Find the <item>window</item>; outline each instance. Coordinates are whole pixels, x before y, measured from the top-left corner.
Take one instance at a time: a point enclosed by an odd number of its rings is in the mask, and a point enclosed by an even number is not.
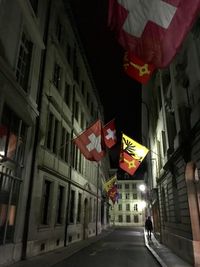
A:
[[[119,199],[122,199],[122,195],[123,194],[119,193]]]
[[[63,29],[62,24],[61,24],[59,19],[57,19],[56,28],[56,35],[57,39],[59,42],[60,44],[62,40],[62,35]]]
[[[123,218],[122,215],[119,215],[118,217],[118,221],[121,222],[123,222]]]
[[[162,138],[163,152],[164,156],[166,153],[167,146],[166,145],[166,140],[165,131],[162,131]]]
[[[67,104],[70,109],[71,107],[71,89],[70,85],[66,82],[65,83],[64,96],[64,100],[66,104]]]
[[[132,184],[132,188],[135,189],[136,189],[136,184],[134,184],[136,183]]]
[[[38,5],[38,0],[29,0],[33,9],[36,15],[37,11]]]
[[[58,130],[59,122],[50,111],[49,116],[48,123],[48,127],[46,141],[46,147],[51,151],[56,154],[57,154],[58,150],[58,145],[57,141],[58,137]]]
[[[72,147],[72,164],[73,168],[77,169],[78,163],[78,148],[77,147],[73,142]]]
[[[125,189],[129,189],[129,184],[125,184]]]
[[[137,193],[133,193],[133,199],[137,199]]]
[[[74,223],[74,215],[75,201],[75,191],[73,190],[71,190],[71,194],[70,209],[70,215],[69,219],[70,223]]]
[[[52,113],[49,114],[48,123],[48,127],[47,136],[47,140],[46,145],[48,149],[51,149],[51,135],[52,131],[53,119],[54,118]]]
[[[75,102],[75,106],[74,115],[76,120],[78,121],[79,117],[79,102],[77,101]]]
[[[63,186],[59,186],[58,188],[57,197],[57,207],[56,222],[58,224],[62,224],[62,221],[63,217],[62,219],[63,201],[64,192],[64,188]]]
[[[70,135],[64,127],[62,127],[61,136],[61,142],[59,150],[60,158],[66,162],[69,162],[69,151],[70,139]]]
[[[118,206],[118,210],[121,211],[122,209],[122,204],[119,204]]]
[[[18,60],[16,72],[16,78],[20,85],[24,90],[26,92],[28,92],[28,82],[30,67],[32,51],[32,44],[27,35],[23,32],[22,35],[20,47]]]
[[[122,189],[122,185],[121,184],[117,184],[117,188],[120,189]]]
[[[125,196],[126,199],[130,199],[130,194],[128,193],[126,193]]]
[[[45,180],[44,182],[42,194],[42,200],[41,207],[42,211],[41,218],[41,223],[45,225],[47,225],[49,221],[49,213],[50,209],[49,205],[50,201],[50,196],[51,182],[49,180]]]
[[[129,223],[131,222],[130,215],[126,215],[126,222]]]
[[[81,112],[81,128],[84,129],[85,127],[85,121],[84,114],[85,113]]]
[[[138,211],[138,205],[136,204],[134,204],[134,211]]]
[[[54,63],[53,78],[53,83],[57,89],[60,89],[61,77],[61,67],[56,63]]]
[[[130,204],[126,204],[126,211],[130,211]]]
[[[81,221],[81,206],[82,196],[80,192],[78,195],[78,203],[77,218],[77,222],[80,223]]]
[[[134,215],[134,223],[138,223],[139,221],[139,216],[138,215]]]

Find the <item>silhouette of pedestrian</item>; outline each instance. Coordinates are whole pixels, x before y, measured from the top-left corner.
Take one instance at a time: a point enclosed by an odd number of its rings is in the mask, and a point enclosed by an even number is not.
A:
[[[153,228],[153,226],[150,215],[146,220],[145,223],[145,228],[147,232],[147,235],[148,239],[151,239],[151,235]]]

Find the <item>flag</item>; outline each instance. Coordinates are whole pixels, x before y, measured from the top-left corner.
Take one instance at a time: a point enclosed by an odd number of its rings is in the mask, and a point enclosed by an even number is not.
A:
[[[114,184],[110,190],[108,191],[108,195],[111,200],[113,203],[114,205],[115,203],[118,199],[119,198],[119,194],[117,186],[117,184]]]
[[[113,186],[116,182],[117,178],[115,174],[114,176],[109,179],[109,180],[104,183],[104,188],[107,193]]]
[[[124,134],[122,134],[122,138],[120,155],[119,164],[120,168],[122,169],[131,175],[133,175],[140,165],[142,161],[148,152],[149,150],[144,146],[143,146]]]
[[[122,150],[129,154],[131,157],[139,161],[139,162],[143,162],[142,161],[148,152],[149,150],[144,146],[143,146],[132,139],[123,133],[122,136]]]
[[[103,150],[102,145],[102,126],[100,120],[98,120],[88,128],[81,134],[73,140],[73,141],[80,150],[81,152],[86,158],[87,159],[91,161],[100,161],[105,154],[104,148]]]
[[[199,14],[200,10],[200,0],[181,0],[167,0],[140,0],[142,1],[134,0],[109,0],[108,15],[108,26],[114,31],[119,42],[126,51],[130,51],[134,53],[134,55],[141,59],[146,63],[152,64],[157,68],[162,68],[168,66],[176,54],[187,34],[193,25],[195,20]]]
[[[121,151],[120,154],[119,167],[131,175],[133,175],[138,168],[140,164],[140,162],[139,161],[135,159],[127,153],[123,151]]]
[[[116,133],[115,121],[114,119],[112,120],[106,124],[103,128],[104,139],[105,145],[109,148],[110,148],[116,144],[117,140]]]
[[[134,79],[143,84],[147,83],[151,77],[153,72],[155,69],[154,65],[143,62],[142,60],[135,56],[131,51],[125,52],[125,53],[123,61],[123,68],[125,73],[130,77]]]

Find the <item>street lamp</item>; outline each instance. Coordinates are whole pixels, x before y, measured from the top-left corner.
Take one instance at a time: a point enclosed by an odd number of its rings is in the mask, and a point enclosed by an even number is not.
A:
[[[140,184],[139,187],[139,189],[141,192],[145,192],[146,188],[146,185],[142,184]]]

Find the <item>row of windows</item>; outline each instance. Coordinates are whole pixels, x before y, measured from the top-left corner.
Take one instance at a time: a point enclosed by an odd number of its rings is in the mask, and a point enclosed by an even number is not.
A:
[[[133,211],[138,211],[138,204],[134,204],[133,207]],[[126,211],[131,211],[130,204],[126,204],[126,205],[125,208],[126,206]],[[122,204],[118,204],[118,210],[121,211],[122,211],[123,205]]]
[[[139,223],[139,217],[138,215],[134,215],[131,219],[131,216],[129,215],[124,216],[122,215],[117,215],[119,216],[115,218],[116,220],[114,221],[118,222],[117,221],[121,223],[125,222],[128,223],[134,222],[135,223]]]
[[[90,182],[90,178],[96,177],[96,169],[94,165],[91,161],[86,160],[83,155],[75,144],[72,142],[70,133],[68,131],[62,124],[53,114],[54,113],[50,112],[49,115],[47,131],[46,138],[46,148],[49,150],[58,157],[65,162],[72,165],[73,168],[83,175],[87,175],[88,182],[89,180]],[[70,145],[71,147],[71,152],[70,149]]]
[[[88,212],[88,223],[97,221],[96,220],[96,199],[91,197],[90,198],[85,200],[84,204],[82,195],[79,191],[78,193],[78,197],[76,200],[76,191],[72,189],[71,192],[70,196],[69,217],[69,223],[82,223],[84,218],[83,217],[82,211]],[[41,219],[40,223],[43,225],[49,225],[51,220],[52,202],[51,200],[53,196],[54,195],[52,195],[54,183],[46,179],[44,182],[42,193],[41,202]],[[66,189],[63,185],[59,185],[57,189],[56,200],[57,198],[56,204],[55,219],[55,224],[63,224],[64,222],[64,207],[65,193]],[[86,208],[86,201],[87,203],[87,211]],[[100,216],[100,214],[98,214],[98,219]],[[85,206],[83,209],[83,203]]]
[[[132,193],[134,194],[128,193],[119,193],[119,199],[138,199],[138,197],[137,193]]]
[[[50,111],[48,121],[48,127],[46,139],[46,147],[53,153],[57,155],[63,160],[66,162],[69,162],[69,156],[70,150],[69,152],[70,144],[70,134],[66,129],[66,128],[62,126],[61,121],[60,123]]]
[[[71,46],[67,41],[65,37],[66,35],[65,30],[59,18],[58,18],[56,22],[56,30],[55,34],[61,49],[63,50],[65,55],[66,55],[66,59],[73,71],[73,77],[74,79],[78,84],[81,90],[80,90],[88,108],[90,111],[92,117],[96,116],[94,108],[94,104],[91,98],[90,94],[87,90],[86,82],[80,78],[80,70],[81,68],[79,66],[77,52],[77,47],[75,43],[73,48],[73,50]],[[61,89],[61,81],[62,69],[57,62],[56,64],[55,62],[54,69],[53,78],[53,82],[56,88],[59,90]]]
[[[127,184],[117,184],[118,189],[136,189],[137,188],[137,184],[136,183],[132,184],[125,183]]]

